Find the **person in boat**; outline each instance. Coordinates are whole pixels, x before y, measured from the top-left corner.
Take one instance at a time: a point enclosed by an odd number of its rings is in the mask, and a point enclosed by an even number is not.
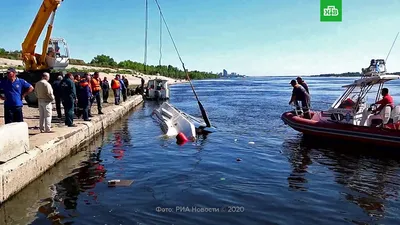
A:
[[[381,105],[376,109],[371,112],[374,113],[378,113],[387,106],[390,106],[392,110],[394,107],[394,102],[392,97],[389,93],[389,92],[388,88],[382,88],[381,93],[383,97],[383,98],[375,103]]]
[[[351,109],[353,108],[356,103],[350,98],[348,98],[342,102],[339,106],[338,108]]]
[[[310,97],[305,88],[299,84],[298,84],[296,80],[291,80],[290,84],[291,84],[293,88],[291,100],[290,99],[289,104],[290,106],[293,102],[294,104],[298,110],[300,109],[299,102],[300,100],[304,114],[304,118],[311,119],[311,116],[309,112],[309,107]]]
[[[296,79],[299,85],[300,83],[301,87],[302,85],[303,87],[307,92],[309,95],[309,89],[307,84],[301,77],[297,77]]]

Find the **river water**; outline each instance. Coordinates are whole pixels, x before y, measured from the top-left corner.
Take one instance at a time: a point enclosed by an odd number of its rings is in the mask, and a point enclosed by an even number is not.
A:
[[[193,143],[178,146],[173,138],[169,139],[162,136],[161,129],[151,116],[153,109],[159,105],[155,102],[146,102],[90,143],[83,151],[64,160],[0,208],[0,224],[140,224],[357,224],[400,224],[398,193],[400,186],[399,159],[369,154],[368,147],[353,153],[354,145],[321,143],[316,139],[307,139],[282,123],[280,116],[283,112],[291,109],[288,104],[291,92],[289,77],[259,77],[241,79],[196,81],[194,85],[212,123],[217,127],[217,131]],[[305,79],[310,87],[313,108],[326,109],[343,91],[341,86],[350,82],[355,78],[310,78]],[[171,86],[171,104],[193,115],[200,116],[196,101],[188,83]],[[110,188],[105,182],[112,179],[135,180],[131,186]],[[400,104],[400,89],[396,88],[400,83],[396,81],[388,86],[396,102]]]

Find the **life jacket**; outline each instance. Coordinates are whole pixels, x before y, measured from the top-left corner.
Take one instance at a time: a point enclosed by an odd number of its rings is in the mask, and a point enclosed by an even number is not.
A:
[[[90,84],[86,81],[82,81],[84,80],[80,81],[80,83],[79,83],[81,87],[85,87],[89,85]]]
[[[89,86],[90,86],[89,82],[85,79],[82,79],[79,83],[78,87],[78,91],[79,95],[78,98],[78,103],[81,102],[82,104],[86,104],[85,103],[92,94],[91,94]]]
[[[101,82],[99,78],[93,78],[92,77],[91,82],[92,91],[97,92],[101,90]]]
[[[121,87],[120,81],[117,79],[113,79],[112,86],[112,88],[113,90],[118,89]]]

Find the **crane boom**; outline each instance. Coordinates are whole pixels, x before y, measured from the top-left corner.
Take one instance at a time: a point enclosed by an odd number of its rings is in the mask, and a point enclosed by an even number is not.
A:
[[[50,37],[52,30],[55,13],[57,9],[63,0],[44,0],[36,16],[22,45],[22,59],[25,65],[25,69],[28,71],[35,70],[47,69],[47,65],[45,61],[47,48],[49,44]],[[36,44],[50,16],[52,17],[47,30],[46,37],[43,43],[42,55],[35,54]]]

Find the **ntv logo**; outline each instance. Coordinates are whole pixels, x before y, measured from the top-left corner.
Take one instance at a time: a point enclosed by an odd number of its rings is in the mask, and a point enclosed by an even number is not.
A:
[[[341,22],[342,20],[342,0],[320,0],[320,21],[323,22]]]
[[[324,16],[338,16],[339,14],[339,10],[335,8],[337,7],[334,6],[328,6],[328,7],[323,9],[323,12]]]

